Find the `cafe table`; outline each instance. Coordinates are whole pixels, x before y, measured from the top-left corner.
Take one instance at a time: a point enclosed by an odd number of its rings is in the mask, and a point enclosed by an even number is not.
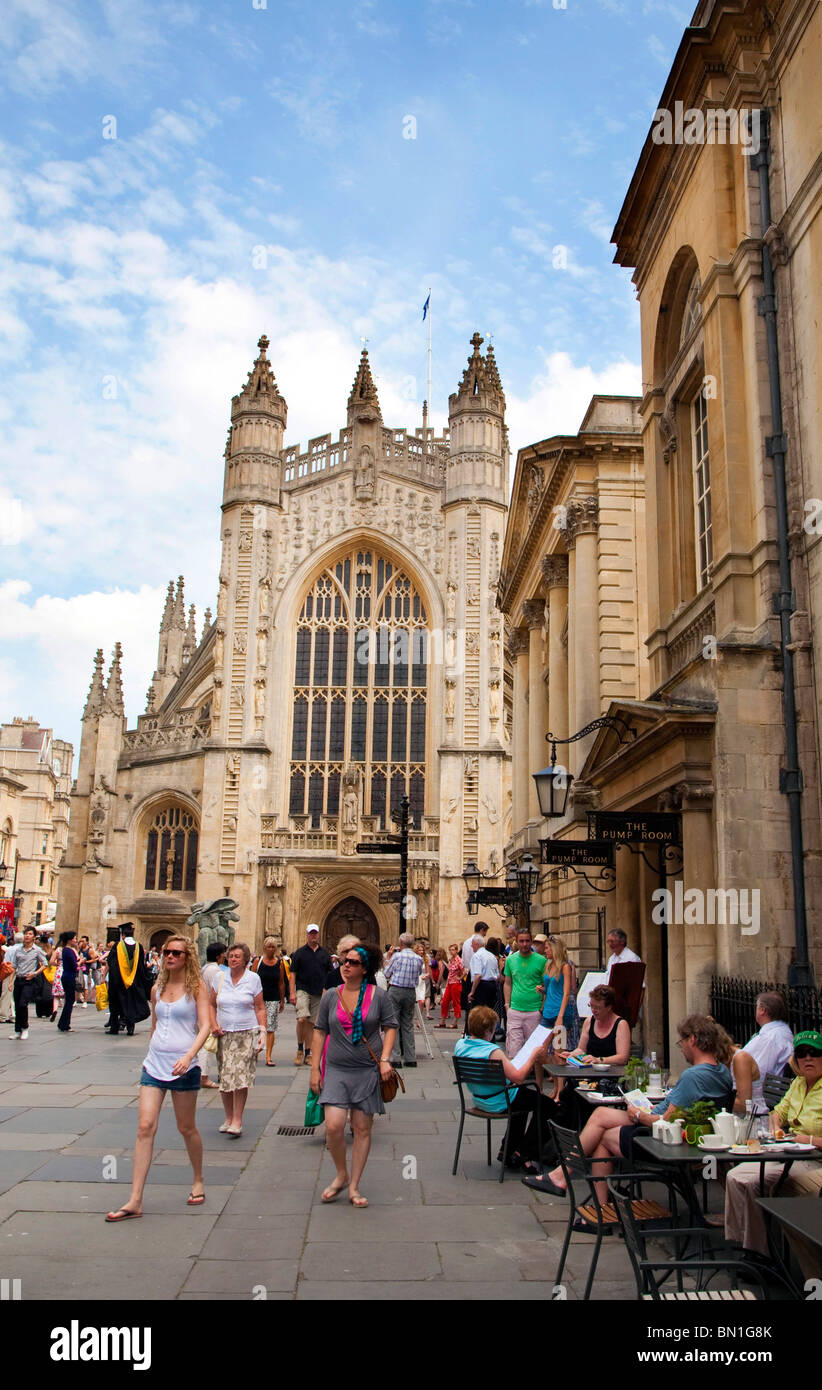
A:
[[[676,1167],[682,1174],[683,1190],[688,1199],[695,1222],[705,1222],[697,1196],[691,1172],[691,1164],[702,1164],[707,1157],[730,1168],[741,1163],[758,1163],[760,1167],[760,1196],[764,1197],[765,1164],[780,1163],[784,1166],[777,1187],[777,1193],[794,1161],[822,1161],[822,1149],[800,1150],[791,1156],[789,1147],[766,1146],[761,1152],[733,1153],[729,1150],[708,1150],[687,1143],[669,1144],[655,1138],[646,1129],[645,1133],[635,1133],[633,1143],[634,1151],[663,1165]]]
[[[544,1071],[554,1077],[565,1079],[573,1078],[578,1080],[605,1079],[617,1079],[624,1076],[626,1069],[625,1065],[610,1065],[606,1068],[597,1068],[591,1065],[583,1066],[577,1066],[560,1063],[551,1063],[550,1061],[543,1064]]]
[[[772,1220],[776,1220],[781,1226],[800,1235],[814,1246],[819,1253],[819,1272],[822,1276],[822,1201],[817,1197],[806,1196],[804,1197],[760,1197],[756,1199],[764,1211],[769,1229],[769,1244],[773,1249],[770,1237],[770,1228]]]

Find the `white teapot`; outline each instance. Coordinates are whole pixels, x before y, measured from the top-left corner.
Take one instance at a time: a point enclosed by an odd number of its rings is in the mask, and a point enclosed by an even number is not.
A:
[[[737,1117],[723,1109],[711,1121],[714,1132],[725,1144],[732,1145],[740,1141],[744,1126]]]

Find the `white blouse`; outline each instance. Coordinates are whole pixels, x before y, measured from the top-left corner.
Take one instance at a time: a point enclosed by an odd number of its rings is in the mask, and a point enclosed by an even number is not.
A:
[[[225,974],[217,983],[217,1025],[225,1032],[236,1032],[250,1030],[259,1027],[253,1002],[262,992],[262,983],[256,973],[247,969],[235,986],[229,974]]]

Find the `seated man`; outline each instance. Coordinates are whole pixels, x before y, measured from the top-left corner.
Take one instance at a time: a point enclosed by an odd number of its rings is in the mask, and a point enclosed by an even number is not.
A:
[[[794,1042],[791,1030],[787,1023],[787,1005],[782,995],[775,992],[767,992],[758,996],[756,1003],[756,1020],[759,1031],[735,1054],[732,1069],[736,1086],[735,1113],[745,1115],[747,1099],[751,1099],[753,1112],[764,1115],[768,1111],[763,1098],[762,1087],[765,1076],[770,1073],[782,1075],[793,1053]]]
[[[518,1086],[532,1072],[535,1062],[544,1062],[548,1054],[548,1042],[523,1067],[518,1068],[492,1040],[499,1021],[497,1013],[488,1006],[477,1006],[470,1011],[467,1022],[467,1034],[456,1043],[454,1057],[502,1062],[506,1080]],[[531,1161],[538,1157],[538,1137],[540,1127],[539,1106],[550,1105],[535,1089],[509,1090],[508,1095],[511,1107],[508,1166],[538,1171]],[[492,1085],[476,1084],[468,1088],[478,1108],[497,1113],[506,1113],[506,1094]]]
[[[632,1136],[634,1126],[650,1127],[660,1117],[669,1118],[676,1108],[686,1109],[701,1099],[715,1100],[720,1107],[728,1101],[733,1084],[728,1066],[732,1048],[730,1039],[724,1029],[711,1018],[695,1013],[678,1022],[679,1046],[688,1067],[668,1095],[651,1110],[643,1112],[631,1104],[623,1111],[601,1106],[595,1109],[580,1135],[580,1147],[584,1155],[599,1160],[595,1169],[597,1194],[602,1206],[608,1202],[605,1180],[612,1170],[610,1159],[625,1152],[625,1139],[621,1132],[627,1125],[632,1128],[625,1133]],[[522,1180],[530,1187],[564,1196],[566,1188],[561,1166],[540,1177],[532,1176]],[[580,1217],[574,1225],[577,1230],[596,1230]]]
[[[822,1148],[822,1033],[806,1031],[795,1035],[793,1056],[797,1075],[780,1103],[769,1117],[772,1133],[790,1130],[796,1140]],[[760,1193],[760,1170],[758,1164],[741,1164],[728,1172],[725,1199],[725,1228],[727,1238],[742,1245],[747,1254],[767,1256],[768,1248],[764,1215],[756,1200]],[[822,1185],[822,1164],[795,1162],[780,1190],[780,1196],[818,1196]],[[818,1251],[800,1236],[789,1234],[789,1239],[797,1255],[805,1278],[818,1277],[821,1271]],[[783,1164],[775,1162],[764,1166],[764,1189],[768,1194],[774,1189],[783,1171]]]

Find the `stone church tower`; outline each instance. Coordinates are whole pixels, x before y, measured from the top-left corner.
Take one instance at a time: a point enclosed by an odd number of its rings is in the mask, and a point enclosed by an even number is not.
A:
[[[284,443],[287,412],[261,337],[258,357],[233,404],[225,457],[221,531],[222,551],[215,619],[208,613],[198,642],[193,605],[186,616],[183,578],[169,584],[159,635],[157,667],[136,729],[125,727],[118,643],[106,682],[99,651],[85,711],[68,851],[61,871],[60,925],[100,935],[106,919],[129,917],[145,943],[183,926],[194,902],[230,895],[240,903],[240,938],[258,945],[267,931],[293,949],[309,921],[317,921],[329,946],[347,929],[383,943],[397,937],[399,908],[380,900],[381,881],[398,877],[398,859],[355,852],[357,842],[378,841],[393,831],[391,814],[406,793],[411,805],[409,930],[436,943],[464,937],[468,924],[461,870],[470,857],[485,871],[499,871],[510,826],[510,762],[503,710],[503,620],[495,603],[509,482],[504,395],[492,348],[476,333],[461,383],[449,400],[449,431],[385,427],[367,352],[362,351],[341,431],[309,440],[306,450]]]

